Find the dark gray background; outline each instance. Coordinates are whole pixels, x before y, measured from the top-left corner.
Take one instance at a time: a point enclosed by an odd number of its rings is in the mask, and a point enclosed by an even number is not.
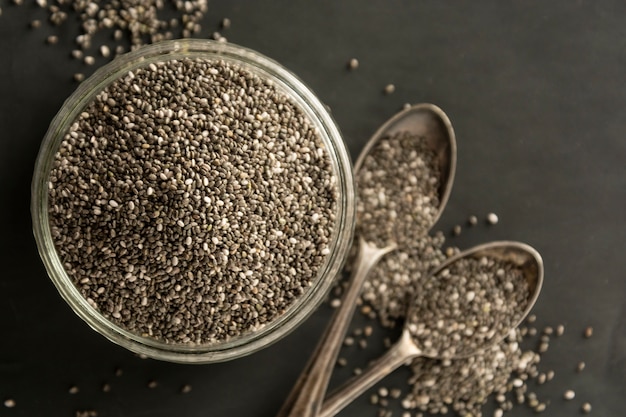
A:
[[[449,241],[463,248],[493,239],[516,239],[537,247],[547,264],[545,286],[537,305],[538,326],[566,324],[565,336],[553,340],[539,367],[557,371],[553,382],[536,388],[540,398],[551,400],[548,410],[550,416],[576,416],[583,401],[592,402],[594,416],[615,416],[626,411],[626,281],[624,274],[626,179],[625,73],[626,67],[626,3],[622,1],[480,2],[386,1],[230,1],[210,1],[202,36],[210,36],[224,16],[232,19],[232,28],[224,33],[230,41],[258,50],[295,71],[331,108],[354,159],[371,133],[406,102],[432,102],[443,108],[454,122],[458,142],[458,169],[452,197],[438,227],[446,232],[473,213],[482,218],[491,210],[501,217],[495,228],[482,224]],[[58,45],[45,45],[44,38],[54,30],[46,24],[39,30],[28,29],[28,21],[46,16],[31,0],[19,8],[3,0],[0,24],[0,294],[0,398],[15,398],[15,409],[0,408],[1,416],[72,416],[77,409],[97,409],[100,416],[274,416],[332,312],[325,305],[299,329],[275,345],[249,357],[223,364],[194,366],[142,360],[90,330],[59,297],[40,262],[31,232],[29,187],[34,160],[48,124],[75,86],[71,79],[73,72],[93,70],[68,57],[79,28],[73,22],[53,31],[61,37]],[[375,416],[377,411],[364,396],[340,416]],[[343,353],[353,366],[382,352],[380,345],[365,352],[347,348]],[[352,74],[344,69],[347,60],[357,57],[362,66]],[[384,382],[401,385],[408,372],[402,370]],[[570,387],[578,393],[575,401],[563,402],[562,392]],[[350,369],[339,369],[332,382],[333,386],[347,378]],[[388,97],[381,93],[387,82],[396,84],[396,92]],[[582,330],[590,324],[595,329],[592,339],[582,339]],[[192,383],[193,391],[185,396],[177,392],[183,383]],[[531,416],[532,411],[517,407],[509,416]],[[588,365],[583,373],[575,374],[574,367],[583,359]],[[103,381],[112,384],[112,392],[105,394],[99,390]],[[79,385],[80,393],[68,395],[68,386]],[[154,390],[145,385],[153,377],[160,385]],[[113,376],[116,366],[124,370],[122,377]]]

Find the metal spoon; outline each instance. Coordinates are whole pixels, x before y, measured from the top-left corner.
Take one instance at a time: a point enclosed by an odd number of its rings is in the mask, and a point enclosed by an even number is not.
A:
[[[396,248],[395,244],[380,248],[360,238],[355,266],[350,277],[341,305],[337,310],[307,364],[276,417],[314,417],[318,414],[344,337],[356,307],[356,301],[369,272],[382,256]],[[438,212],[433,220],[433,225],[440,216],[450,195],[456,167],[456,144],[455,135],[450,120],[440,108],[432,104],[416,104],[398,113],[379,128],[366,144],[355,164],[355,173],[359,170],[366,156],[381,139],[403,132],[408,132],[424,141],[435,154],[440,175],[438,192],[439,202]]]
[[[511,328],[507,328],[489,339],[485,339],[484,344],[473,351],[464,350],[462,355],[455,356],[450,358],[458,358],[467,357],[498,343],[509,333],[511,329],[517,327],[526,316],[537,300],[543,281],[543,262],[539,253],[530,246],[519,242],[501,241],[477,246],[448,259],[430,275],[436,278],[439,273],[461,259],[472,257],[477,258],[485,257],[498,259],[512,263],[522,271],[529,288],[527,304]],[[384,377],[411,359],[422,356],[427,356],[424,352],[422,347],[413,339],[408,328],[412,323],[407,319],[400,339],[389,350],[361,374],[349,381],[330,395],[323,405],[318,417],[329,417],[334,416],[347,405]],[[407,317],[413,316],[409,313]]]

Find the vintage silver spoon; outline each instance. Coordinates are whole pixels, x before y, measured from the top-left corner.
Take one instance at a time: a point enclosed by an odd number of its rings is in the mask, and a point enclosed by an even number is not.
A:
[[[528,285],[528,294],[524,308],[515,316],[511,318],[513,325],[504,328],[482,341],[482,345],[477,344],[473,349],[460,349],[461,354],[439,356],[438,358],[447,358],[451,359],[467,357],[492,346],[498,343],[509,334],[510,330],[517,327],[526,316],[537,300],[543,281],[543,262],[539,253],[531,247],[523,243],[507,241],[500,241],[477,246],[450,258],[443,263],[430,275],[430,279],[442,279],[438,275],[456,262],[472,257],[478,259],[482,257],[493,258],[509,262],[519,268]],[[409,311],[400,339],[382,356],[360,375],[355,377],[331,394],[323,405],[318,417],[329,417],[334,416],[347,405],[387,375],[410,360],[420,356],[433,357],[411,333],[409,326],[418,324],[419,317]],[[412,305],[409,310],[417,308]]]
[[[360,238],[358,245],[358,254],[340,307],[337,309],[311,357],[277,416],[278,417],[314,417],[318,414],[344,337],[356,307],[356,301],[369,272],[382,256],[396,248],[395,244],[380,248]],[[456,167],[456,139],[450,120],[440,108],[432,104],[417,104],[399,112],[378,129],[365,146],[355,164],[355,172],[358,172],[366,156],[382,138],[405,132],[424,141],[435,154],[440,176],[438,193],[439,203],[433,224],[437,221],[447,202],[451,191]]]

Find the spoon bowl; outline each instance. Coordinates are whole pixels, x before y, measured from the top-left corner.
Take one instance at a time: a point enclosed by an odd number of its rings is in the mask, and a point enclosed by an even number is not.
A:
[[[368,274],[380,258],[397,247],[394,242],[382,248],[360,237],[358,241],[358,252],[353,270],[347,284],[341,305],[335,312],[316,348],[277,416],[278,417],[313,417],[317,416],[322,404],[331,375],[344,337],[356,307],[356,302]],[[423,140],[429,150],[434,153],[439,174],[438,183],[438,202],[437,211],[432,219],[432,224],[422,232],[427,233],[429,228],[438,220],[448,200],[452,187],[456,166],[456,139],[450,120],[440,108],[432,104],[423,103],[411,106],[392,117],[375,132],[363,149],[355,164],[355,173],[360,170],[365,159],[381,140],[399,134],[408,133],[410,137]]]
[[[370,138],[359,155],[354,165],[354,170],[357,174],[363,165],[365,159],[382,139],[407,132],[423,141],[427,148],[434,153],[440,177],[438,187],[439,206],[433,224],[438,220],[446,205],[451,192],[455,174],[457,159],[457,149],[455,133],[450,120],[444,111],[436,105],[428,103],[420,103],[409,107],[399,112],[382,125]]]
[[[456,359],[473,355],[502,341],[509,333],[511,329],[516,328],[531,310],[537,299],[542,286],[544,270],[542,258],[535,249],[523,243],[508,241],[500,241],[477,246],[453,256],[441,264],[427,279],[440,279],[439,274],[458,263],[468,259],[490,258],[499,261],[511,264],[520,272],[527,286],[527,291],[524,307],[512,318],[511,325],[487,339],[473,349],[460,355],[438,356],[426,353],[421,343],[416,342],[410,327],[418,317],[410,314],[406,316],[415,320],[407,319],[400,338],[389,350],[362,373],[345,384],[329,396],[318,415],[322,417],[330,417],[335,415],[347,405],[376,383],[393,371],[410,360],[419,357]],[[411,305],[410,310],[417,307]]]

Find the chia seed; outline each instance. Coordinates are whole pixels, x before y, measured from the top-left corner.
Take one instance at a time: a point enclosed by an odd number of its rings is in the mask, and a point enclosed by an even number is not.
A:
[[[3,403],[6,408],[12,408],[16,406],[16,402],[15,400],[11,398],[6,398]]]
[[[561,324],[562,325],[558,325],[555,330],[555,335],[558,336],[562,336],[564,334],[565,330],[565,326]]]
[[[591,404],[589,402],[585,402],[581,407],[581,410],[585,413],[590,413],[592,409]]]
[[[486,218],[487,223],[491,225],[493,225],[497,224],[499,220],[497,215],[494,213],[489,213]]]
[[[55,156],[49,179],[48,209],[51,232],[59,256],[70,278],[90,305],[115,324],[138,335],[177,344],[203,344],[220,342],[261,328],[286,312],[310,287],[328,255],[337,202],[337,187],[327,150],[308,119],[278,88],[234,64],[198,59],[183,59],[156,63],[127,74],[104,89],[75,120]]]
[[[568,390],[564,392],[563,397],[566,400],[571,400],[575,398],[575,392],[572,390]]]
[[[353,58],[349,60],[348,65],[348,69],[352,71],[357,69],[359,66],[359,61],[355,58]]]

